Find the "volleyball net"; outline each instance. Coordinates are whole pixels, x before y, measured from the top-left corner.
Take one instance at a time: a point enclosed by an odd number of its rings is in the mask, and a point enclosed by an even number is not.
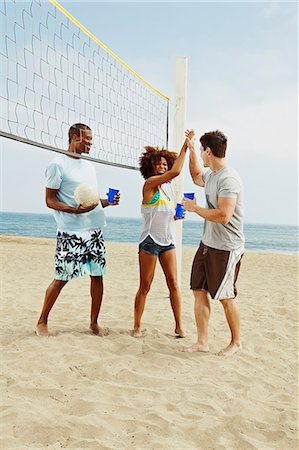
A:
[[[90,156],[84,157],[97,162],[134,169],[138,168],[138,158],[145,145],[168,147],[168,118],[169,98],[153,87],[111,51],[55,0],[22,2],[11,0],[5,0],[0,3],[0,64],[1,68],[0,93],[0,136],[62,153],[66,151],[68,130],[71,125],[79,122],[87,124],[93,131],[93,148]]]

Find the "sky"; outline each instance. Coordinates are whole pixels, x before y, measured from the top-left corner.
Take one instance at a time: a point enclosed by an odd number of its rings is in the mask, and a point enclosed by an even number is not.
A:
[[[172,112],[175,92],[175,63],[177,57],[183,56],[188,58],[188,86],[186,127],[195,129],[197,137],[207,131],[221,129],[228,138],[227,160],[229,164],[237,170],[243,179],[245,192],[245,222],[267,224],[297,224],[298,217],[298,4],[288,2],[183,2],[108,2],[72,2],[60,1],[62,5],[90,31],[141,76],[156,88],[171,98],[170,108]],[[8,211],[43,213],[49,212],[44,201],[44,171],[47,164],[55,155],[51,152],[0,138],[1,154],[1,177],[2,181],[1,210]],[[119,188],[122,195],[121,206],[106,209],[108,216],[139,217],[143,180],[139,172],[100,164],[96,164],[100,192],[103,198],[109,187]],[[186,163],[184,174],[184,191],[194,191],[201,207],[205,204],[203,189],[193,186]],[[170,120],[170,149],[172,144],[173,126]]]

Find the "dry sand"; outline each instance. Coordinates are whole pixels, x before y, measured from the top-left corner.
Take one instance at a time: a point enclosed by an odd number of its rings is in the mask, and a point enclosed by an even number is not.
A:
[[[184,249],[182,292],[184,325],[188,335],[183,341],[173,336],[174,327],[166,288],[160,268],[157,273],[144,313],[143,326],[147,331],[142,339],[131,338],[134,295],[138,285],[137,249],[135,245],[107,243],[108,268],[100,324],[110,330],[110,336],[102,338],[88,334],[90,300],[88,276],[72,281],[65,287],[50,316],[49,324],[51,338],[39,338],[34,335],[35,325],[41,309],[44,293],[53,276],[53,257],[55,245],[54,240],[10,237],[1,237],[2,268],[1,311],[1,449],[115,449],[162,450],[213,449],[217,450],[270,449],[297,449],[297,389],[298,385],[297,370],[297,257],[277,254],[245,254],[238,284],[242,326],[243,350],[230,358],[221,358],[215,354],[230,340],[221,305],[213,304],[210,328],[210,354],[186,354],[180,350],[195,341],[195,327],[193,315],[193,300],[188,284],[191,264],[195,249]]]

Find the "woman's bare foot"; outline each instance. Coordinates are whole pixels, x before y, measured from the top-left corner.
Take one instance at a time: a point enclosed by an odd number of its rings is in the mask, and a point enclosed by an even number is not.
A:
[[[202,344],[196,343],[192,345],[193,346],[183,348],[182,351],[185,352],[209,352],[209,349],[208,344]]]
[[[36,327],[36,328],[35,332],[37,336],[42,337],[48,337],[49,335],[47,324],[43,323],[38,323]]]
[[[94,334],[101,337],[107,336],[109,334],[108,331],[105,331],[97,324],[93,325],[90,325],[89,330]]]
[[[227,347],[221,350],[218,354],[218,356],[230,356],[237,352],[238,351],[242,349],[242,345],[241,342],[236,343],[232,343],[232,341]]]
[[[175,334],[179,336],[176,337],[180,338],[184,338],[186,337],[186,333],[180,328],[176,328],[175,330]]]
[[[135,329],[134,327],[133,333],[133,337],[139,338],[143,336],[142,335],[141,328],[136,327]]]

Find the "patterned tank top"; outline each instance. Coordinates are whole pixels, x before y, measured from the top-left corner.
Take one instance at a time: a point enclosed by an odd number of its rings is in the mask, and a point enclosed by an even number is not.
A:
[[[143,219],[143,226],[139,242],[143,242],[146,237],[149,236],[159,245],[166,246],[175,243],[175,226],[174,221],[175,209],[173,201],[170,198],[160,187],[149,203],[142,203],[141,208],[141,212]]]

